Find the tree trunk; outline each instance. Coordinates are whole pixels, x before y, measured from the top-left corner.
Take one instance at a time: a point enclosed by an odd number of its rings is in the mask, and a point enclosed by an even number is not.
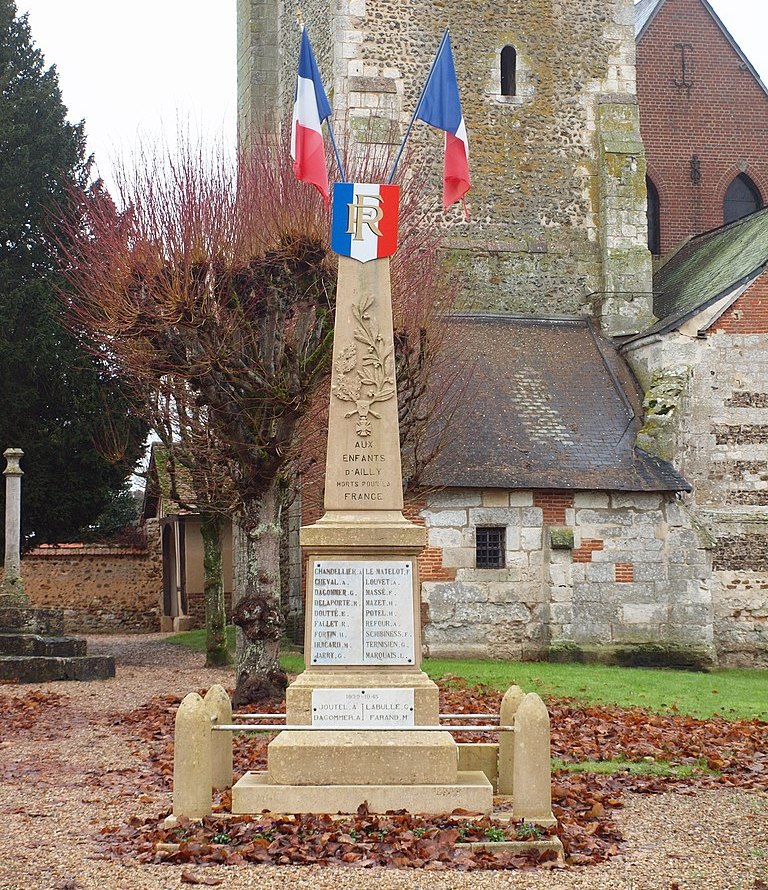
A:
[[[258,504],[254,504],[249,516],[236,524],[233,543],[234,553],[234,595],[233,621],[237,626],[236,685],[232,703],[237,707],[282,696],[287,684],[286,674],[279,667],[279,649],[284,621],[280,601],[280,561],[281,497],[279,482],[276,478],[264,492]]]
[[[226,623],[223,576],[222,544],[224,524],[223,517],[213,514],[203,514],[201,518],[201,534],[204,552],[204,591],[206,634],[206,667],[229,664],[230,660],[226,637]]]

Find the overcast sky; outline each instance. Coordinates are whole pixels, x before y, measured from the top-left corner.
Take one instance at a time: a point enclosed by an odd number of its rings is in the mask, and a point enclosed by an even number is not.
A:
[[[45,54],[47,64],[56,63],[64,101],[74,122],[85,118],[89,150],[95,153],[100,172],[109,181],[114,158],[131,155],[139,140],[166,138],[173,142],[179,123],[212,142],[223,139],[226,145],[234,146],[236,121],[236,0],[132,0],[126,3],[109,0],[16,0],[20,12],[28,11],[34,41]],[[713,7],[763,78],[768,83],[768,2],[764,0],[710,0]]]

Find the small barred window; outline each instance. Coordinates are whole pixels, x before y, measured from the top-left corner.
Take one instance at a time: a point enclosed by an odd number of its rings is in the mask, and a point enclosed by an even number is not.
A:
[[[476,527],[476,568],[503,568],[505,564],[505,527]]]

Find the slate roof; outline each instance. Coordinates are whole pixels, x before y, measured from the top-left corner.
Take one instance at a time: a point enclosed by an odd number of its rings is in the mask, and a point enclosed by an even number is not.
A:
[[[636,38],[639,38],[663,2],[663,0],[640,0],[635,6],[635,32]]]
[[[768,207],[727,225],[691,238],[654,275],[654,313],[659,321],[635,339],[671,330],[740,286],[745,285],[762,273],[768,261]]]
[[[451,339],[457,338],[467,356],[466,387],[461,405],[444,430],[444,447],[425,475],[427,484],[463,487],[633,491],[638,492],[691,490],[683,478],[670,465],[635,448],[635,435],[642,421],[641,397],[635,379],[612,343],[600,336],[589,318],[545,319],[497,314],[462,314],[451,319]]]

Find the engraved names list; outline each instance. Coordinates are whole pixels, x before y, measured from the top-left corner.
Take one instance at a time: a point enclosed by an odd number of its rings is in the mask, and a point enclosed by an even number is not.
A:
[[[311,664],[316,665],[406,665],[415,663],[413,597],[413,565],[411,560],[369,561],[314,560],[313,564],[312,601]]]

